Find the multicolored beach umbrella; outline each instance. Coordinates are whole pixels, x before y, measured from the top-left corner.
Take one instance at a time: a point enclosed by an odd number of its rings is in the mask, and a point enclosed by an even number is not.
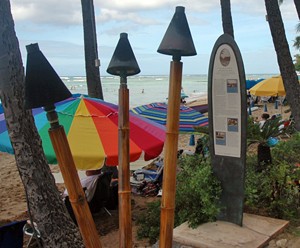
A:
[[[208,118],[199,112],[193,109],[183,105],[181,105],[180,108],[180,112],[179,131],[183,133],[189,133],[194,132],[194,127],[201,126],[207,126],[208,124]],[[134,113],[163,125],[166,125],[167,113],[167,104],[163,103],[150,103],[152,104],[148,104],[136,107],[131,110]]]
[[[101,100],[78,95],[72,95],[74,96],[56,104],[56,110],[58,114],[60,124],[63,125],[69,142],[70,147],[77,169],[82,170],[88,170],[101,168],[106,160],[107,165],[115,166],[118,165],[118,106]],[[130,118],[130,162],[136,161],[143,155],[146,161],[159,156],[163,148],[165,137],[165,127],[149,120],[131,113]],[[50,126],[47,120],[45,111],[41,108],[33,109],[33,113],[36,125],[42,140],[43,148],[49,163],[54,164],[58,163],[48,134],[48,130]],[[0,151],[14,153],[9,139],[5,121],[4,114],[0,114]]]

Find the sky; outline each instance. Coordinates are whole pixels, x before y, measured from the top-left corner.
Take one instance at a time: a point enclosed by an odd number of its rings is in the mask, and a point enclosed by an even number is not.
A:
[[[128,34],[128,38],[141,71],[140,75],[168,75],[172,57],[158,53],[157,50],[171,20],[175,12],[176,5],[185,7],[185,12],[197,54],[196,56],[182,57],[183,67],[183,74],[207,74],[210,56],[214,45],[219,36],[223,34],[221,14],[220,0],[201,1],[197,0],[150,0],[146,1],[140,0],[94,0],[98,50],[98,54],[100,61],[100,75],[105,76],[109,75],[106,71],[120,36],[124,32]],[[24,66],[26,66],[26,45],[33,43],[38,43],[41,50],[55,70],[61,76],[85,76],[84,44],[83,37],[82,10],[80,0],[11,0],[11,8],[17,37],[19,41]],[[279,73],[276,55],[268,23],[266,19],[266,12],[263,0],[231,0],[231,8],[234,30],[235,40],[241,52],[246,74],[274,74]],[[285,0],[280,8],[292,57],[297,52],[292,45],[296,35],[296,26],[299,20],[293,0]]]

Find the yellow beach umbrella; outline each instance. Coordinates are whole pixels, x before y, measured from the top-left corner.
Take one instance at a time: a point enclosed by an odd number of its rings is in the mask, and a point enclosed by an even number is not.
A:
[[[262,81],[257,84],[251,88],[250,89],[250,94],[257,96],[285,96],[286,94],[282,78],[281,76],[276,76],[269,78]]]

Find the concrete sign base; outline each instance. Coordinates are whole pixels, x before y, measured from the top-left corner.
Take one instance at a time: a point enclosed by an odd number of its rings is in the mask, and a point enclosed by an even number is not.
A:
[[[288,221],[244,213],[243,216],[243,227],[229,222],[222,221],[218,221],[201,225],[198,228],[194,229],[188,227],[187,222],[174,229],[173,236],[174,243],[179,247],[189,247],[214,248],[218,247],[227,248],[237,247],[250,248],[255,248],[264,247],[269,241],[282,232],[289,222]]]

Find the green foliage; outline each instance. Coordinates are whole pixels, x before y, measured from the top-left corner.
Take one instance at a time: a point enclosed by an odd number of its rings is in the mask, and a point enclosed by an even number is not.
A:
[[[179,159],[179,164],[180,170],[177,176],[177,181],[175,209],[175,227],[187,221],[191,227],[196,227],[201,224],[206,222],[215,220],[216,217],[219,212],[218,202],[221,191],[220,184],[213,175],[211,167],[208,161],[201,156],[197,155],[190,156],[185,156]],[[138,225],[138,238],[148,238],[151,243],[155,243],[155,242],[159,236],[160,218],[160,201],[156,201],[148,204],[146,213],[140,216],[137,221]]]
[[[296,71],[300,71],[300,55],[298,54],[296,54],[295,57],[295,64],[294,62],[295,69]],[[300,40],[298,41],[300,42]],[[300,45],[300,43],[298,44]]]
[[[300,134],[296,133],[288,141],[278,143],[272,150],[273,162],[265,167],[263,171],[257,173],[257,160],[256,155],[248,156],[246,161],[245,196],[245,207],[246,211],[272,217],[286,219],[299,222],[300,214],[300,189],[298,184],[300,179],[300,167],[296,166],[300,164]],[[213,175],[209,159],[198,155],[179,158],[179,171],[177,177],[176,206],[175,209],[175,227],[187,221],[190,226],[194,228],[201,224],[209,221],[213,221],[219,212],[220,208],[218,204],[221,192],[221,188],[219,183]],[[159,236],[160,216],[160,200],[149,204],[146,213],[139,217],[138,222],[139,226],[138,233],[138,238],[148,238],[153,244]],[[265,140],[269,133],[277,133],[272,130],[272,126],[267,127],[263,139],[259,127],[248,127],[248,131],[251,130],[252,136],[257,140]]]
[[[208,135],[209,134],[209,130],[208,126],[197,126],[199,127],[194,127],[195,132],[206,134]]]
[[[280,163],[281,161],[285,161],[290,164],[293,164],[300,163],[300,132],[296,132],[288,141],[284,142],[279,142],[273,149],[273,153],[277,155],[274,157],[275,163]]]
[[[280,143],[272,150],[273,163],[269,165],[261,172],[256,171],[256,156],[248,156],[247,159],[246,178],[245,183],[245,206],[249,209],[260,214],[267,215],[277,218],[282,218],[290,220],[300,218],[300,191],[299,184],[297,187],[297,182],[299,182],[300,176],[300,168],[294,164],[299,161],[300,155],[294,152],[299,151],[300,141],[299,135],[297,135],[289,141]]]
[[[283,132],[283,130],[279,128],[282,124],[282,122],[281,117],[277,117],[274,119],[268,119],[263,126],[263,127],[261,130],[261,136],[264,142],[268,140],[271,137],[276,137],[282,134]]]
[[[294,42],[293,46],[297,49],[300,50],[300,36],[296,36]]]
[[[137,223],[139,227],[137,231],[138,238],[140,239],[145,238],[149,239],[150,244],[154,244],[159,236],[160,224],[160,200],[156,200],[158,201],[151,202],[147,204],[147,212],[143,212],[137,219]]]
[[[265,122],[264,126],[260,130],[259,124],[255,122],[253,118],[249,116],[247,126],[247,136],[248,144],[256,143],[257,142],[261,144],[266,145],[269,138],[273,137],[273,138],[283,134],[287,131],[285,130],[287,129],[281,128],[282,122],[281,117],[277,117],[274,119],[269,119]]]
[[[208,157],[209,155],[209,136],[205,134],[204,134],[201,138],[197,139],[195,151],[195,154],[198,154],[203,156],[204,157]]]
[[[221,191],[220,183],[213,175],[211,167],[209,162],[205,160],[200,156],[195,155],[193,156],[188,156],[181,158],[179,162],[181,170],[177,178],[176,205],[176,216],[180,224],[187,221],[190,227],[194,228],[203,223],[216,220],[215,219],[220,210],[220,208],[218,204]]]
[[[261,137],[261,133],[260,128],[258,123],[253,120],[255,119],[251,116],[249,116],[247,120],[247,139],[248,145],[259,142],[262,138]]]

